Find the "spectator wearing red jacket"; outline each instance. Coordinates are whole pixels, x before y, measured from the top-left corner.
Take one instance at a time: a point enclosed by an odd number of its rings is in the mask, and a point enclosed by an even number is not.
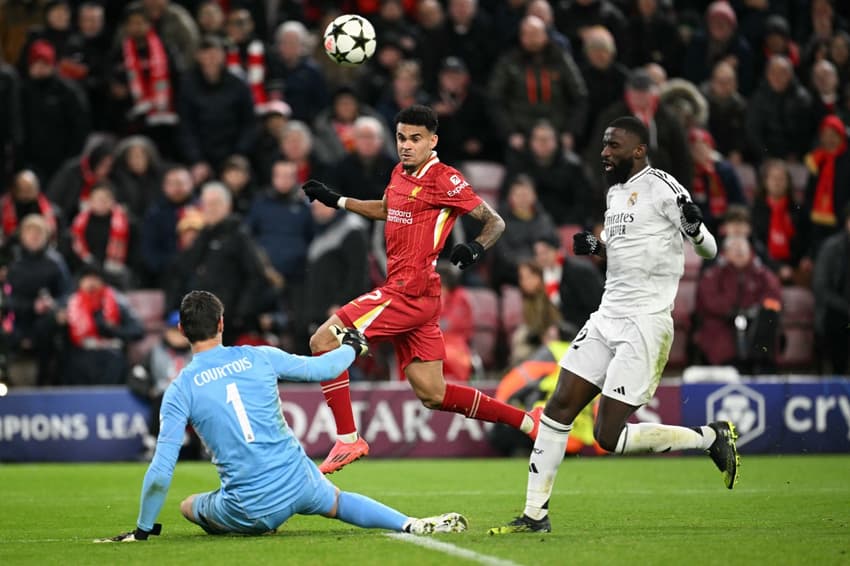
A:
[[[781,307],[781,287],[778,277],[754,257],[750,243],[746,238],[734,236],[724,239],[722,260],[704,271],[698,283],[696,311],[702,323],[695,336],[695,343],[707,362],[712,365],[735,365],[744,373],[756,373],[775,369],[778,334],[778,327],[776,313]]]

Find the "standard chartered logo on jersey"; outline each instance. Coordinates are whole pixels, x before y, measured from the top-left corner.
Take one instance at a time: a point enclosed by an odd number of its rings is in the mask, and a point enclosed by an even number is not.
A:
[[[240,373],[251,368],[253,363],[246,357],[240,359],[221,366],[210,368],[194,375],[193,382],[198,386],[202,386],[212,381],[227,377],[236,373]]]
[[[386,221],[389,222],[409,225],[413,223],[412,213],[410,211],[406,211],[395,209],[389,208],[387,212],[387,217]]]

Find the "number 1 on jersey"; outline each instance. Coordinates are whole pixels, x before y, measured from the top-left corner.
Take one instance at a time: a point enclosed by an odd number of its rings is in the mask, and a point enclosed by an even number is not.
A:
[[[246,442],[251,443],[254,441],[255,437],[245,408],[240,396],[236,383],[229,383],[226,387],[227,398],[226,402],[233,405],[236,415]]]

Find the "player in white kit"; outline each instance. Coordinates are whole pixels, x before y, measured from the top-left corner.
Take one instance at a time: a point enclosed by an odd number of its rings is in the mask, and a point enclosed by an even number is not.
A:
[[[608,258],[605,288],[599,309],[593,313],[563,357],[557,387],[540,416],[530,460],[525,512],[505,526],[490,529],[490,534],[550,531],[549,499],[574,418],[601,392],[594,433],[601,448],[617,453],[664,452],[697,448],[706,451],[723,474],[726,488],[734,488],[739,462],[734,425],[725,421],[694,428],[651,423],[627,424],[628,417],[652,398],[666,364],[673,338],[672,307],[684,266],[683,240],[687,238],[701,257],[713,258],[718,250],[714,236],[703,226],[700,208],[692,202],[687,191],[668,173],[651,167],[647,158],[649,135],[645,124],[631,115],[613,120],[603,135],[602,164],[609,187],[604,227],[599,240],[588,231],[574,235],[574,250],[577,255],[597,255]]]

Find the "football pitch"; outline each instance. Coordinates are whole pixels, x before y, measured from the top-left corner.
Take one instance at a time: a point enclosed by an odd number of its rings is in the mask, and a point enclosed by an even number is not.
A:
[[[274,535],[210,537],[181,517],[177,506],[184,495],[217,488],[216,472],[210,463],[178,463],[169,495],[159,521],[163,523],[163,534],[144,543],[95,545],[90,541],[134,528],[145,464],[84,464],[0,465],[0,564],[185,564],[412,565],[485,564],[489,565],[592,564],[662,565],[741,564],[850,564],[850,456],[744,456],[740,482],[734,491],[725,490],[719,474],[707,457],[569,458],[561,467],[551,503],[553,533],[489,536],[486,529],[504,522],[520,512],[524,500],[527,459],[420,460],[363,460],[330,477],[340,488],[372,496],[410,515],[425,516],[456,510],[470,518],[469,532],[426,537],[361,530],[340,522],[316,517],[295,517]]]

